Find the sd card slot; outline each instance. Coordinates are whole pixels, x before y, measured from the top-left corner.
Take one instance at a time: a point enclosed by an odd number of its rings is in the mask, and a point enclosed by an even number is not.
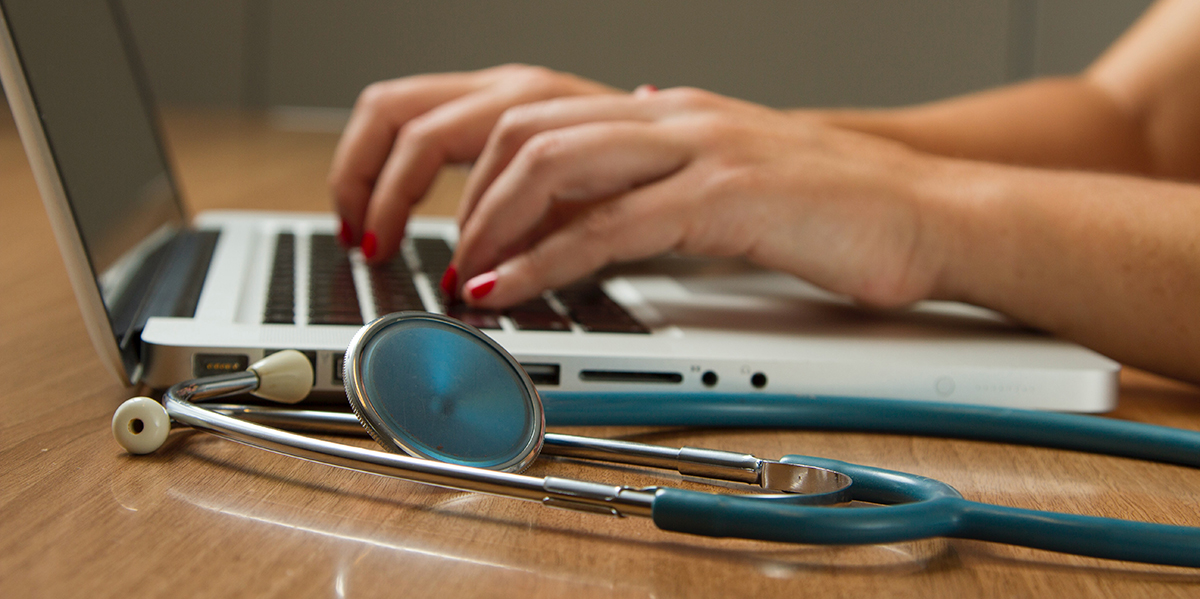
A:
[[[639,383],[654,383],[677,384],[682,382],[683,378],[682,373],[671,372],[633,371],[611,370],[582,370],[579,374],[581,380],[585,382]]]

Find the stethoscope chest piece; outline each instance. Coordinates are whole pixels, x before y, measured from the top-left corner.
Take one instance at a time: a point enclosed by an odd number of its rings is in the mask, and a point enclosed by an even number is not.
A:
[[[349,344],[344,363],[344,380],[348,400],[358,418],[374,439],[389,450],[450,463],[513,472],[524,471],[540,453],[545,426],[542,404],[535,387],[519,364],[492,340],[447,317],[422,312],[401,312],[381,317],[363,327]]]

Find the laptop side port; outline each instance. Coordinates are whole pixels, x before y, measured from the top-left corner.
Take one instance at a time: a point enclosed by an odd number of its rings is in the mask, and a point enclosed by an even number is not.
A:
[[[335,384],[343,384],[344,382],[343,375],[344,377],[344,354],[338,354],[333,356],[332,362],[333,366],[331,376],[331,381]]]
[[[244,371],[249,365],[249,357],[244,354],[237,354],[195,353],[193,357],[193,377],[197,378],[215,375],[236,373]]]
[[[538,386],[556,386],[560,384],[560,367],[558,364],[536,363],[522,363],[521,366],[527,373],[534,384]]]
[[[579,375],[581,380],[585,382],[643,383],[658,383],[677,384],[683,382],[683,374],[675,372],[618,371],[612,370],[582,370]]]

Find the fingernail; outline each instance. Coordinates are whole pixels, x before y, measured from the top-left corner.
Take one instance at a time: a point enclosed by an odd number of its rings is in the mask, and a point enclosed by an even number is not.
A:
[[[452,265],[446,269],[441,279],[440,287],[445,296],[451,298],[456,297],[457,285],[457,269]]]
[[[342,219],[338,236],[340,243],[345,247],[349,247],[352,245],[353,237],[351,227],[346,220]]]
[[[374,257],[378,248],[378,241],[375,232],[371,231],[368,231],[364,233],[362,240],[361,249],[365,258],[370,259]]]
[[[642,96],[652,94],[658,91],[658,89],[655,85],[651,84],[643,84],[634,89],[634,95],[638,96]]]
[[[466,291],[472,299],[477,300],[482,298],[489,294],[493,289],[497,280],[497,275],[496,271],[491,271],[477,276],[469,280],[466,284]]]

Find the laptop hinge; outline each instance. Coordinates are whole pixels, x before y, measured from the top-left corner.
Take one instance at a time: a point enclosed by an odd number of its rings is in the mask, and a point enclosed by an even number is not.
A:
[[[179,232],[174,238],[147,261],[143,268],[149,277],[140,272],[126,293],[134,297],[141,297],[137,310],[128,320],[122,319],[118,325],[123,329],[119,346],[126,361],[137,363],[140,356],[140,336],[149,318],[157,316],[186,317],[194,316],[205,278],[209,269],[219,235],[218,231],[203,231],[185,230]]]

